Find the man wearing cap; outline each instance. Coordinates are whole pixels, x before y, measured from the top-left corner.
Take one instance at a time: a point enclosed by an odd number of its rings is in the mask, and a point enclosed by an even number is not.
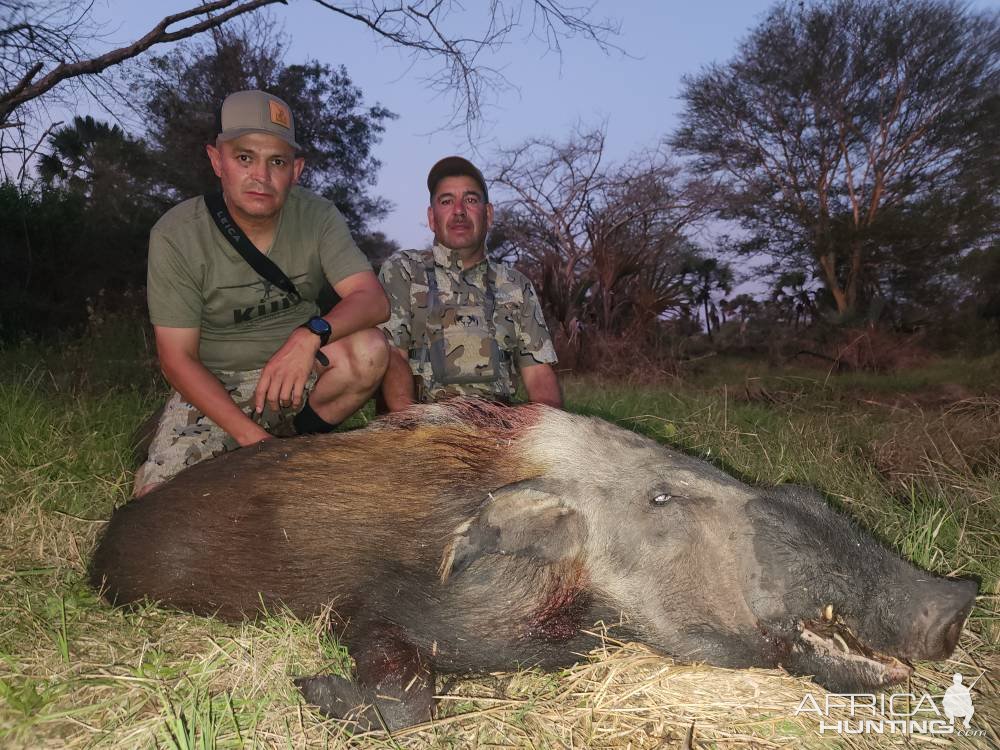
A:
[[[464,158],[453,156],[438,161],[430,171],[427,182],[430,198],[427,221],[436,241],[431,251],[400,250],[383,264],[379,278],[390,300],[390,318],[382,327],[390,341],[389,366],[382,384],[382,397],[389,411],[399,410],[415,402],[429,402],[457,395],[475,395],[509,402],[516,391],[516,376],[520,376],[529,400],[561,407],[562,400],[557,378],[552,366],[557,360],[534,289],[526,277],[509,266],[487,259],[485,239],[493,220],[493,206],[489,203],[486,183],[480,171]]]
[[[375,391],[387,366],[388,352],[383,335],[375,326],[388,318],[388,302],[369,263],[353,241],[343,217],[330,202],[296,185],[304,165],[295,139],[293,115],[283,100],[261,91],[242,91],[225,98],[216,144],[206,145],[208,156],[221,184],[221,194],[191,198],[168,211],[151,230],[147,286],[149,307],[161,368],[174,391],[163,412],[145,462],[136,473],[135,495],[143,494],[185,467],[237,447],[253,445],[276,434],[328,432],[358,409]],[[342,300],[322,317],[316,299],[326,281]]]

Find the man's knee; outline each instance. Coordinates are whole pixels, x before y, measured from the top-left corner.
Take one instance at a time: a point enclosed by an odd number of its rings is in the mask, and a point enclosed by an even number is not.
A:
[[[384,375],[388,364],[388,346],[384,334],[378,329],[373,328],[359,331],[337,342],[342,345],[339,355],[342,359],[342,363],[352,384],[367,389],[376,387]]]

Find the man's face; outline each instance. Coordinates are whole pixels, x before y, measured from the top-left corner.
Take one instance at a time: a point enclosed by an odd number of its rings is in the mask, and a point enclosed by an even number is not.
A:
[[[442,178],[438,183],[428,211],[428,223],[435,236],[435,241],[450,249],[458,250],[463,259],[473,259],[483,251],[485,239],[493,219],[493,206],[484,202],[482,191],[475,179],[461,175]]]
[[[249,133],[233,140],[221,142],[218,146],[208,145],[207,150],[215,173],[219,177],[228,206],[235,218],[248,218],[254,220],[270,219],[277,216],[285,202],[293,184],[297,182],[304,165],[304,159],[296,158],[292,148],[286,142],[275,136],[264,133]]]

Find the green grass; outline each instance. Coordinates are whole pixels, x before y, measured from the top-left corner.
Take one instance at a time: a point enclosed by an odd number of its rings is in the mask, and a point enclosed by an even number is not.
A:
[[[350,742],[341,728],[302,709],[290,676],[349,669],[349,656],[325,635],[323,621],[301,622],[279,613],[239,627],[148,607],[124,612],[107,608],[86,583],[86,564],[102,522],[131,494],[131,432],[167,393],[154,367],[147,340],[125,321],[99,334],[60,345],[23,344],[0,353],[0,747],[157,747],[182,749],[244,747],[346,747]],[[644,386],[577,379],[566,382],[567,407],[616,422],[712,462],[752,483],[797,482],[815,487],[905,557],[937,573],[979,576],[982,594],[970,622],[969,651],[976,664],[1000,665],[1000,523],[1000,452],[994,451],[998,356],[977,361],[941,360],[920,370],[893,376],[831,375],[821,370],[775,371],[761,364],[721,358],[706,360],[679,380]],[[352,747],[468,747],[469,733],[508,732],[513,745],[534,734],[537,746],[565,747],[553,727],[599,725],[581,717],[593,698],[572,695],[565,719],[538,716],[539,707],[560,699],[573,676],[526,673],[504,691],[518,700],[507,713],[490,713],[489,688],[450,700],[447,717],[473,706],[488,707],[482,719],[445,725],[407,739],[364,738]],[[797,748],[802,725],[772,711],[732,718],[743,731]],[[959,385],[982,402],[959,414],[926,398]],[[372,417],[370,408],[348,426],[361,426]],[[682,717],[669,727],[674,738],[687,721]],[[698,729],[704,746],[712,746],[711,731]]]

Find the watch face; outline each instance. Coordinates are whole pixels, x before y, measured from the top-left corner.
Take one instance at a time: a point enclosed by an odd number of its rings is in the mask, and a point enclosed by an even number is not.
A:
[[[329,335],[331,331],[331,328],[328,322],[324,319],[320,317],[313,317],[307,323],[307,327],[314,333],[321,336]]]
[[[328,342],[332,334],[332,329],[328,321],[321,317],[316,316],[311,318],[303,325],[311,332],[319,337],[321,346],[325,346]]]

